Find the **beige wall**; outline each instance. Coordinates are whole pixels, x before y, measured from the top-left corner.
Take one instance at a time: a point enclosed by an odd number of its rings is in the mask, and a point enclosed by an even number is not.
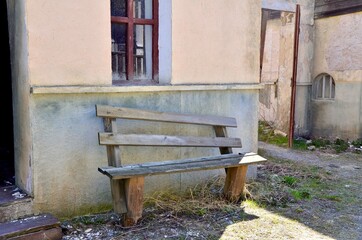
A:
[[[351,140],[362,137],[362,125],[361,121],[362,113],[361,103],[362,89],[362,41],[362,27],[360,23],[362,22],[362,12],[315,20],[316,29],[315,38],[314,68],[313,77],[315,77],[321,73],[328,73],[335,79],[335,99],[331,101],[312,100],[311,104],[312,108],[312,136],[335,137],[347,138]]]
[[[255,83],[259,81],[259,69],[260,27],[261,1],[249,0],[212,0],[173,0],[172,5],[172,84],[178,84],[189,83],[193,84],[202,83]]]
[[[334,17],[319,19],[315,22],[316,27],[315,50],[314,56],[315,62],[313,77],[314,78],[319,74],[325,72],[331,74],[338,82],[343,81],[352,82],[356,81],[361,82],[362,78],[362,28],[361,24],[362,20],[362,12]]]
[[[35,1],[26,1],[26,18],[27,22],[29,53],[29,83],[32,85],[92,85],[111,84],[111,69],[110,20],[109,1],[89,0],[64,0],[60,1],[54,0],[39,0]]]
[[[171,66],[172,84],[178,84],[189,83],[193,84],[216,83],[258,83],[259,57],[260,19],[261,1],[247,0],[248,1],[232,0],[228,1],[218,0],[211,1],[175,0],[172,4],[172,53]],[[29,57],[29,85],[111,85],[110,17],[109,2],[94,0],[80,0],[76,1],[68,0],[59,1],[51,0],[39,0],[35,1],[26,1],[26,19],[28,35]],[[167,79],[162,79],[162,83],[167,83]],[[160,37],[169,37],[164,35],[160,32]]]

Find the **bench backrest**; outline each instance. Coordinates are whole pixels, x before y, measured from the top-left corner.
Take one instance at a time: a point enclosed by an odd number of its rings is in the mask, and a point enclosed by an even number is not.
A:
[[[226,127],[237,127],[236,118],[227,117],[187,114],[171,113],[115,107],[102,105],[96,105],[96,116],[104,118],[104,128],[105,132],[99,133],[99,144],[107,146],[109,162],[110,166],[120,166],[119,151],[118,146],[154,146],[177,147],[218,147],[221,154],[233,153],[231,148],[238,148],[242,147],[240,138],[229,138],[227,134]],[[137,134],[121,134],[117,132],[116,119],[125,119],[149,121],[204,125],[213,126],[216,137],[175,136],[161,135]]]

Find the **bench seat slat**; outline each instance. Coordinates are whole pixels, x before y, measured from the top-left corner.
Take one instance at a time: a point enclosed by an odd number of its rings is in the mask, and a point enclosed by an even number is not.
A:
[[[111,167],[98,168],[99,171],[114,180],[118,179],[122,179],[131,178],[137,176],[147,176],[165,174],[172,173],[193,171],[210,169],[225,168],[236,167],[244,165],[254,164],[266,161],[266,159],[254,153],[249,153],[245,154],[228,154],[217,156],[196,158],[188,159],[167,161],[159,162],[155,162],[133,165],[122,167]]]
[[[183,123],[201,125],[219,126],[232,127],[237,127],[236,119],[231,117],[212,116],[204,115],[197,115],[185,114],[161,112],[133,109],[129,108],[111,107],[113,106],[96,105],[96,113],[98,117],[118,118],[127,119],[139,120],[164,122]]]
[[[242,147],[240,138],[209,137],[199,137],[179,136],[157,135],[135,134],[125,134],[103,133],[99,133],[99,145],[110,145],[133,146],[157,146],[180,147],[231,147],[238,148]]]

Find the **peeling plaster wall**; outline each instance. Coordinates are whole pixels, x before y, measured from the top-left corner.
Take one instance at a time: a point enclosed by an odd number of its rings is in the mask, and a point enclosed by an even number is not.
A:
[[[277,84],[279,77],[279,67],[280,41],[280,33],[281,23],[280,19],[274,19],[267,22],[265,41],[263,61],[263,65],[261,77],[261,82],[266,85],[264,87],[260,92],[259,97],[259,119],[265,121],[272,122],[276,122],[278,109],[278,99]]]
[[[173,0],[172,5],[172,84],[223,83],[257,83],[259,76],[260,23],[261,15],[261,1],[249,0],[230,0],[226,1],[222,0],[201,0],[197,1],[193,0]]]
[[[266,37],[265,53],[264,58],[262,78],[262,82],[269,84],[261,92],[260,119],[274,122],[277,128],[282,131],[287,133],[289,128],[290,104],[291,91],[290,84],[292,72],[294,28],[294,21],[286,27],[280,26],[278,30],[275,25],[270,24],[277,20],[268,21]],[[300,30],[298,63],[297,82],[296,107],[295,114],[295,134],[301,136],[309,135],[310,131],[310,87],[312,79],[314,48],[314,0],[305,0],[301,1],[289,0],[276,2],[265,1],[265,5],[273,8],[272,4],[276,4],[276,7],[294,6],[299,3],[301,10],[301,15]],[[274,85],[269,85],[276,81],[275,77],[270,78],[269,62],[268,57],[273,50],[273,64],[279,64],[279,69],[274,68],[273,72],[278,71],[277,83]],[[274,31],[275,35],[279,30],[280,40],[280,46],[270,46],[270,31]],[[267,106],[262,102],[264,90],[268,92],[266,98],[269,98],[269,103]],[[276,39],[274,37],[272,41],[274,45]]]
[[[8,0],[8,14],[10,47],[12,75],[13,99],[14,139],[14,148],[16,184],[31,195],[33,190],[32,179],[32,165],[33,161],[32,156],[32,142],[31,138],[30,111],[29,86],[28,79],[28,52],[26,24],[25,0]]]
[[[315,66],[313,76],[315,77],[321,73],[328,73],[334,78],[336,86],[334,101],[324,101],[312,100],[312,132],[313,136],[336,137],[354,139],[362,137],[361,130],[361,119],[362,114],[361,107],[362,79],[362,40],[362,12],[344,15],[320,19],[316,20],[315,58]]]
[[[102,94],[67,94],[33,95],[32,99],[34,103],[32,123],[34,135],[33,142],[34,160],[34,206],[36,210],[41,212],[50,211],[60,216],[75,215],[81,209],[89,210],[94,206],[111,203],[109,179],[97,171],[98,166],[107,166],[106,147],[98,145],[97,133],[103,130],[102,119],[95,116],[95,104],[107,104],[118,106],[133,107],[154,110],[202,114],[211,114],[236,117],[239,128],[233,129],[228,129],[231,136],[241,137],[243,145],[243,149],[235,149],[236,152],[245,151],[257,151],[257,118],[258,90],[226,90],[224,91],[193,91],[181,92]],[[218,149],[186,148],[157,148],[156,152],[154,147],[128,147],[122,149],[122,160],[125,164],[146,161],[164,160],[208,155],[217,153]],[[192,126],[188,125],[163,123],[156,124],[147,122],[121,121],[119,125],[120,131],[126,133],[135,133],[140,132],[164,134],[186,134],[206,136],[210,136],[211,127]],[[168,188],[179,190],[185,189],[188,185],[197,183],[204,179],[217,175],[222,175],[226,172],[222,169],[218,170],[156,176],[147,178],[146,185],[146,192]],[[249,167],[249,177],[255,176],[256,167]]]
[[[293,55],[295,20],[295,13],[282,13],[281,19],[282,23],[280,30],[280,43],[279,66],[279,74],[277,86],[277,90],[278,94],[277,101],[276,128],[284,133],[288,133],[289,127],[290,110],[291,94],[291,81],[293,73]]]
[[[272,122],[277,129],[287,134],[289,127],[290,105],[291,91],[290,87],[293,67],[293,53],[295,21],[295,13],[281,12],[281,18],[267,21],[267,26],[263,62],[263,68],[261,78],[262,83],[267,84],[261,92],[259,100],[261,101],[259,105],[260,111],[259,118],[262,120],[266,120]]]

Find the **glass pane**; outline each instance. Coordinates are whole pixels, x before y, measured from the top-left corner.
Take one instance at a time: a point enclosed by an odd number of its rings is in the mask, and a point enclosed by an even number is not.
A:
[[[331,94],[331,98],[335,98],[335,84],[333,80],[334,79],[331,79],[332,83],[332,89]]]
[[[127,17],[127,3],[126,5],[127,0],[111,0],[111,16]]]
[[[127,25],[123,24],[111,24],[112,47],[112,70],[113,80],[126,80],[126,71],[127,67],[126,52],[126,43],[127,29]]]
[[[152,26],[148,25],[135,25],[134,30],[134,73],[135,79],[152,79]]]
[[[152,0],[133,0],[133,10],[134,16],[135,18],[152,19]]]
[[[321,78],[317,80],[316,87],[316,98],[322,98],[323,94],[322,96],[323,92],[323,78]]]
[[[324,98],[331,98],[330,94],[331,92],[331,81],[329,76],[325,76],[325,91]]]

